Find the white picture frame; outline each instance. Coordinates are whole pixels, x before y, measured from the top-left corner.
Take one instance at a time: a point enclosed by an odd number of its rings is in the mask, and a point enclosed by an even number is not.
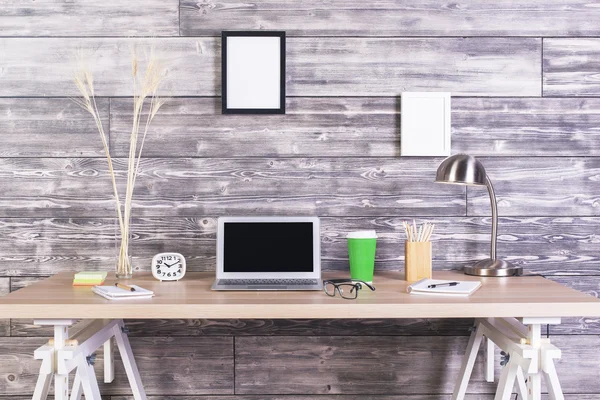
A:
[[[451,152],[451,94],[447,92],[401,92],[401,131],[400,156],[449,156]]]
[[[285,31],[222,31],[222,114],[285,114],[285,82],[286,78],[285,63]]]

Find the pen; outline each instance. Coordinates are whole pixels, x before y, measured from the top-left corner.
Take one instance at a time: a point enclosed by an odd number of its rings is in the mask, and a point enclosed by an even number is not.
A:
[[[459,282],[447,282],[449,283],[444,283],[428,285],[427,287],[430,288],[434,288],[442,286],[455,286],[459,284]]]
[[[125,290],[134,291],[136,291],[137,290],[133,287],[126,285],[118,283],[115,283],[115,286]]]

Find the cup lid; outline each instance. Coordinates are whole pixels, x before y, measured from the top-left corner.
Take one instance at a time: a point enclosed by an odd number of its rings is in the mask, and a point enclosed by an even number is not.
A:
[[[377,235],[375,230],[362,230],[364,231],[359,231],[349,232],[346,237],[346,238],[357,239],[370,239],[377,238]]]

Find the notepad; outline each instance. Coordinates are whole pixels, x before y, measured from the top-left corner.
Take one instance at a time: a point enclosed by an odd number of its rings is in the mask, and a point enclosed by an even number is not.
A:
[[[140,287],[136,285],[129,285],[137,290],[131,291],[127,290],[114,286],[96,286],[92,288],[93,292],[100,296],[110,300],[127,299],[145,299],[150,298],[154,296],[154,292]]]
[[[102,285],[107,275],[107,271],[81,271],[83,272],[75,273],[73,281],[73,286],[91,286]]]
[[[439,295],[458,296],[469,296],[481,287],[481,281],[453,281],[429,279],[423,279],[408,286],[407,292],[411,294]],[[430,288],[427,286],[448,283],[451,282],[458,282],[458,285],[454,286],[439,286],[434,288]]]

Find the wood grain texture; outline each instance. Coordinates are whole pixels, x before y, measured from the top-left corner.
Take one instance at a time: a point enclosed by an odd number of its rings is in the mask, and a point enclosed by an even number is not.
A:
[[[452,391],[461,361],[461,353],[466,345],[467,338],[459,337],[410,337],[241,337],[236,339],[236,394],[258,394],[262,393],[295,394],[389,394],[448,393]],[[587,353],[584,346],[597,345],[599,339],[594,336],[558,336],[552,337],[552,342],[563,349],[563,358],[556,364],[564,393],[597,393],[599,387],[594,366],[600,361],[600,355]],[[468,388],[470,393],[493,393],[494,387],[484,381],[481,353]],[[575,374],[568,371],[580,371]],[[405,371],[412,371],[408,376]]]
[[[69,99],[6,98],[0,100],[0,135],[3,145],[0,151],[0,157],[103,157],[104,153],[98,131],[91,115]],[[107,131],[109,127],[109,99],[98,98],[96,103],[104,126]]]
[[[506,0],[490,3],[483,0],[473,0],[451,3],[432,0],[410,1],[397,1],[379,0],[366,3],[358,0],[345,1],[341,0],[324,1],[312,0],[300,2],[266,1],[243,3],[233,0],[196,1],[182,0],[181,5],[181,30],[183,35],[219,35],[225,23],[229,30],[285,30],[288,35],[317,36],[599,36],[600,30],[594,20],[600,18],[600,14],[592,1],[570,0],[557,2],[545,1]]]
[[[552,335],[557,335],[600,334],[600,319],[593,317],[577,317],[575,318],[563,318],[560,325],[550,326],[550,331]],[[595,297],[599,297],[600,291],[600,276],[579,277],[576,278],[568,276],[550,276],[547,278],[561,284],[591,295]]]
[[[117,247],[115,247],[116,223],[115,219],[52,219],[1,219],[0,223],[3,239],[0,243],[0,276],[36,275],[48,276],[60,270],[80,271],[83,266],[87,269],[113,270],[116,261]],[[31,274],[32,270],[39,272]]]
[[[448,91],[457,96],[479,95],[490,96],[540,96],[541,41],[537,39],[501,38],[398,39],[394,38],[290,38],[287,42],[288,67],[287,96],[317,95],[322,96],[395,96],[404,91]]]
[[[600,60],[600,39],[596,38],[584,39],[569,39],[547,38],[544,42],[543,75],[543,92],[545,96],[600,96],[600,83],[596,66]]]
[[[529,217],[516,218],[500,217],[498,248],[499,255],[523,266],[527,271],[548,274],[598,274],[597,266],[600,259],[597,253],[597,229],[600,219],[596,217],[573,218]],[[133,223],[134,236],[132,253],[141,265],[148,265],[154,252],[171,250],[180,252],[188,257],[189,270],[212,271],[216,262],[216,218],[175,219],[171,218],[151,219],[135,219]],[[321,218],[322,261],[324,270],[348,271],[346,234],[350,231],[374,228],[378,233],[376,264],[377,270],[400,270],[404,264],[404,244],[405,236],[402,223],[407,218],[375,217]],[[417,222],[432,222],[437,226],[433,236],[433,266],[435,270],[459,268],[489,256],[491,221],[489,217],[437,217],[433,218],[418,218]]]
[[[477,156],[522,156],[529,157],[536,156],[545,157],[568,156],[600,156],[600,99],[594,98],[452,98],[452,153],[462,152]]]
[[[326,319],[260,319],[256,320],[244,319],[141,319],[139,320],[127,320],[126,324],[130,331],[130,336],[233,336],[353,336],[463,336],[469,334],[469,329],[473,324],[473,319],[392,319],[388,320],[376,319],[344,319],[340,320]],[[11,336],[51,336],[51,330],[44,327],[34,326],[31,319],[11,319]],[[590,333],[596,331],[586,330]],[[587,328],[593,329],[594,325]]]
[[[0,276],[47,276],[57,272],[79,270],[83,264],[87,269],[114,270],[116,254],[115,229],[112,219],[8,219],[0,220],[5,239],[0,244]],[[550,275],[598,275],[597,228],[600,221],[599,217],[501,217],[499,224],[498,255],[522,266],[529,272]],[[153,254],[164,251],[175,251],[185,254],[189,271],[214,271],[216,262],[216,217],[168,217],[136,218],[132,221],[132,254],[135,271],[148,271]],[[322,266],[324,270],[348,271],[346,233],[354,230],[375,229],[379,235],[376,258],[376,270],[400,270],[404,263],[403,243],[405,236],[402,225],[404,217],[321,217]],[[430,222],[437,225],[433,237],[433,266],[435,270],[458,269],[489,256],[491,221],[489,217],[430,217],[417,218],[417,222]]]
[[[0,66],[3,72],[0,76],[0,96],[79,96],[72,78],[76,53],[81,52],[88,61],[90,69],[94,76],[96,96],[131,96],[133,92],[131,73],[131,46],[137,47],[139,54],[153,46],[159,59],[165,66],[169,79],[162,87],[163,94],[171,96],[184,95],[215,95],[220,85],[220,66],[217,62],[220,52],[215,39],[172,38],[150,39],[96,38],[0,38]],[[141,72],[146,69],[143,61],[139,66]]]
[[[132,338],[131,343],[147,394],[152,395],[183,394],[191,393],[204,394],[233,394],[233,337],[189,338],[154,337],[152,338]],[[39,361],[33,360],[33,351],[48,340],[40,338],[0,338],[0,375],[7,378],[0,380],[0,392],[4,395],[23,395],[32,393],[39,368]],[[126,395],[131,394],[123,366],[116,351],[115,362],[115,381],[111,384],[100,384],[102,395]],[[98,352],[97,365],[102,365],[102,352]],[[96,373],[102,383],[102,368],[97,368]]]
[[[468,298],[458,297],[415,296],[407,293],[408,284],[400,271],[384,271],[375,273],[376,292],[362,292],[359,301],[353,302],[327,296],[321,291],[279,292],[216,292],[211,290],[215,273],[188,272],[185,278],[176,283],[166,284],[155,279],[150,272],[136,274],[136,284],[155,292],[153,299],[109,301],[94,294],[88,287],[72,287],[73,274],[68,272],[59,273],[43,281],[0,298],[0,318],[86,319],[92,315],[97,319],[170,319],[206,318],[211,319],[316,319],[359,318],[363,319],[408,318],[462,318],[559,317],[600,316],[600,299],[566,287],[538,276],[512,277],[501,279],[467,276],[459,271],[434,271],[433,279],[475,281],[482,282],[482,288]],[[109,273],[104,285],[113,285],[117,280],[113,273]],[[323,274],[323,279],[331,279],[340,275],[331,272]]]
[[[269,157],[273,156],[306,157],[347,157],[358,154],[373,157],[399,157],[401,112],[399,98],[355,98],[287,98],[286,116],[264,116],[257,119],[242,115],[222,115],[220,101],[216,99],[196,98],[171,98],[163,107],[154,121],[144,147],[144,157]],[[599,99],[515,98],[465,98],[455,97],[452,101],[452,152],[464,152],[478,156],[600,156],[600,103]],[[127,155],[131,113],[131,99],[114,99],[111,103],[111,154],[122,158]]]
[[[255,320],[231,319],[226,320],[194,319],[158,320],[126,320],[131,336],[295,336],[462,336],[469,335],[469,328],[474,324],[472,319],[393,319],[389,320],[363,319],[323,320],[319,319],[307,320],[288,319],[284,320],[265,319]],[[553,325],[550,330],[552,335],[600,334],[600,319],[595,317],[563,318],[561,325]],[[554,275],[547,278],[598,298],[600,291],[600,276],[586,276]],[[20,319],[11,319],[10,324],[10,336],[52,336],[50,328],[33,326],[32,320]],[[37,281],[38,277],[17,277],[11,279],[11,289],[15,290],[14,281],[18,286]]]
[[[399,99],[393,98],[287,98],[286,115],[266,115],[256,118],[246,115],[221,115],[221,99],[199,98],[171,98],[162,108],[154,120],[144,146],[144,157],[243,157],[302,156],[345,157],[357,155],[368,156],[397,157],[400,153],[400,132]],[[126,157],[128,149],[128,132],[131,128],[131,99],[113,99],[111,105],[111,152],[114,156]]]
[[[73,158],[0,158],[0,184],[2,188],[2,196],[0,200],[1,216],[18,217],[65,216],[69,217],[82,216],[115,216],[116,212],[115,203],[112,196],[111,180],[108,171],[106,159]],[[126,175],[126,167],[120,169],[120,165],[115,167],[120,178]],[[96,135],[90,142],[96,143],[99,139]],[[126,178],[119,180],[124,182]]]
[[[11,1],[0,1],[0,28],[3,36],[128,36],[177,36],[179,31],[178,0],[166,0],[134,1],[122,2],[118,0],[108,0],[100,2],[78,0],[66,2],[57,0],[37,0],[31,4],[27,2]]]
[[[403,395],[416,394],[425,389],[430,396],[451,393],[460,362],[460,354],[466,345],[466,337],[438,337],[418,338],[396,337],[366,337],[362,338],[340,337],[245,337],[236,339],[236,373],[238,394],[244,394],[264,389],[273,395],[301,390],[303,395],[343,393],[349,395],[366,394],[373,395],[387,390],[389,395],[399,393]],[[132,343],[142,375],[149,395],[161,395],[169,389],[171,396],[197,394],[223,393],[233,389],[230,385],[233,379],[232,338],[133,338]],[[563,350],[563,359],[556,364],[565,393],[593,392],[599,388],[594,371],[599,355],[594,352],[584,354],[586,348],[593,348],[599,345],[597,336],[553,336],[551,341]],[[31,394],[39,363],[30,356],[34,349],[47,340],[39,338],[1,338],[0,343],[0,373],[7,378],[0,381],[0,392],[6,396]],[[493,386],[483,382],[483,366],[480,358],[475,369],[470,390],[472,394],[493,392]],[[117,380],[111,385],[103,385],[102,394],[127,395],[124,373],[117,358]],[[414,378],[405,374],[408,370],[424,372]],[[409,397],[405,400],[430,400],[426,398]],[[582,371],[579,375],[569,374],[569,370]],[[163,352],[172,352],[171,356],[162,357]],[[443,362],[450,364],[447,371]]]
[[[377,158],[278,158],[212,159],[162,158],[143,160],[140,165],[140,174],[137,180],[133,204],[135,216],[182,216],[252,214],[345,216],[352,215],[462,215],[466,212],[464,202],[465,188],[448,185],[438,185],[433,182],[435,171],[442,158],[401,159]],[[102,159],[42,159],[0,158],[0,175],[3,192],[0,202],[0,217],[82,216],[109,217],[116,213],[106,161]],[[126,163],[124,159],[114,159],[114,164],[122,194],[126,177]]]
[[[286,90],[288,96],[395,96],[404,91],[451,91],[454,95],[517,96],[539,96],[541,73],[541,40],[531,38],[445,38],[441,39],[369,38],[288,38],[287,43],[287,81]],[[73,96],[78,94],[68,72],[72,69],[74,53],[78,48],[90,53],[89,59],[103,61],[91,64],[95,76],[96,94],[100,96],[129,96],[132,92],[129,63],[131,42],[143,47],[151,43],[146,39],[76,39],[6,38],[0,40],[3,72],[0,76],[0,96]],[[220,40],[213,38],[157,38],[152,41],[167,66],[169,79],[162,91],[169,96],[212,96],[220,94]]]
[[[595,184],[600,172],[600,158],[544,158],[524,158],[480,158],[494,186],[498,204],[498,212],[500,216],[522,216],[526,215],[549,216],[599,216],[600,196]],[[467,188],[467,205],[468,215],[489,215],[490,211],[488,192],[479,188]]]

